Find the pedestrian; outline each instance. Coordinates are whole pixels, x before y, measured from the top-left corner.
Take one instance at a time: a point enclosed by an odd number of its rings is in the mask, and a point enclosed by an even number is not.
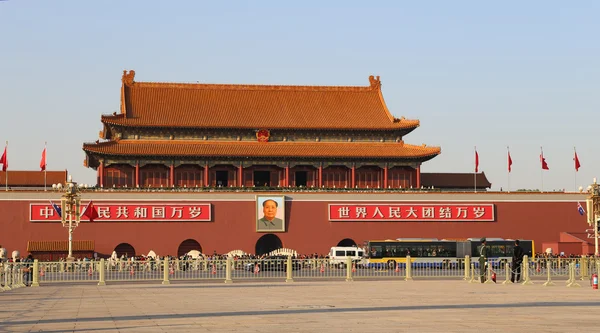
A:
[[[487,265],[488,265],[488,249],[486,245],[486,238],[482,238],[481,241],[482,244],[480,248],[479,266],[480,272],[480,279],[481,283],[484,283],[485,281]]]
[[[515,245],[513,250],[511,282],[516,283],[514,282],[519,282],[521,277],[521,265],[523,261],[524,252],[522,248],[520,246],[520,242],[517,238],[517,240],[515,240]]]

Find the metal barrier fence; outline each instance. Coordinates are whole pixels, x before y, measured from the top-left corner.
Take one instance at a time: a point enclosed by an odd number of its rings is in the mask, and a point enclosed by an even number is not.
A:
[[[466,256],[465,258],[435,260],[427,258],[404,258],[399,262],[393,262],[377,264],[363,264],[349,260],[344,263],[334,263],[327,259],[278,259],[252,260],[232,258],[221,260],[192,259],[188,260],[170,260],[166,258],[158,261],[109,260],[72,262],[58,262],[6,263],[0,263],[0,291],[9,290],[27,285],[36,286],[43,284],[71,282],[92,282],[101,285],[131,281],[161,281],[163,285],[174,281],[223,281],[228,284],[234,280],[244,281],[255,280],[283,280],[289,282],[296,280],[313,280],[322,279],[351,281],[355,279],[392,279],[409,281],[415,279],[460,279],[473,283],[512,283],[512,279],[525,285],[534,284],[533,280],[545,280],[544,286],[554,285],[553,279],[566,279],[566,286],[575,287],[579,285],[578,281],[589,281],[591,275],[600,273],[600,260],[585,257],[573,259],[545,258],[524,259],[522,264],[514,266],[510,260],[490,260],[481,268],[478,260]]]

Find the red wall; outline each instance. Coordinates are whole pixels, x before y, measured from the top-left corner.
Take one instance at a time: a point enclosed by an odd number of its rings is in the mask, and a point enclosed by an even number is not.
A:
[[[294,249],[301,253],[316,253],[325,254],[342,239],[351,238],[359,245],[369,239],[424,238],[451,238],[490,237],[534,239],[537,251],[542,251],[542,242],[557,242],[561,232],[580,232],[588,228],[584,217],[577,213],[575,202],[530,202],[495,202],[496,222],[328,222],[328,203],[342,203],[335,194],[320,194],[317,201],[308,200],[309,194],[299,201],[289,197],[286,202],[287,232],[277,233],[285,247]],[[96,252],[109,255],[119,243],[130,243],[135,249],[137,254],[147,254],[151,249],[160,255],[176,254],[179,244],[187,239],[194,239],[200,243],[204,253],[225,253],[231,250],[240,249],[253,254],[256,242],[264,233],[255,232],[255,202],[246,195],[244,201],[226,200],[221,201],[198,199],[198,202],[211,202],[213,222],[145,222],[128,223],[106,222],[82,223],[74,232],[74,240],[94,240]],[[13,201],[1,200],[0,205],[0,244],[10,252],[16,249],[25,253],[28,240],[67,240],[67,230],[58,223],[29,222],[29,201]],[[139,194],[135,197],[140,200],[159,200],[164,195],[148,194]],[[433,200],[428,203],[444,203],[444,200]],[[94,197],[95,203],[103,200]],[[48,202],[47,198],[37,202]],[[229,199],[236,194],[228,194]]]

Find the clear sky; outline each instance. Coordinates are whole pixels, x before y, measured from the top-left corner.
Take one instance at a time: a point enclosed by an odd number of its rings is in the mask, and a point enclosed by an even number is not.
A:
[[[100,115],[118,111],[122,70],[135,69],[137,81],[155,81],[259,84],[328,85],[368,85],[368,75],[380,75],[386,104],[395,116],[421,120],[421,126],[405,138],[406,143],[442,146],[442,154],[424,165],[423,172],[474,172],[474,145],[480,155],[480,169],[486,173],[495,190],[507,188],[507,145],[512,156],[511,188],[541,188],[542,178],[539,158],[541,145],[550,169],[543,174],[544,189],[576,190],[576,186],[586,186],[600,173],[597,143],[600,115],[600,1],[504,1],[493,4],[484,1],[102,1],[50,1],[0,0],[0,143],[9,139],[9,170],[37,170],[44,142],[48,142],[48,170],[68,170],[77,182],[95,184],[95,171],[83,167],[82,143],[96,140],[101,129]],[[576,146],[582,166],[575,179],[573,153]]]

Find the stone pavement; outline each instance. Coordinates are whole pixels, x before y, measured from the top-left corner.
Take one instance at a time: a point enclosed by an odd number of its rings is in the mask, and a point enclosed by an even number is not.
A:
[[[287,332],[592,332],[598,329],[600,306],[600,292],[583,283],[581,288],[566,288],[563,282],[557,282],[556,286],[544,287],[539,283],[533,286],[488,284],[470,284],[463,281],[357,281],[351,282],[327,281],[283,283],[275,282],[258,282],[226,284],[209,283],[175,284],[164,286],[156,284],[122,284],[99,287],[94,285],[47,285],[37,288],[26,288],[0,293],[0,332]]]

